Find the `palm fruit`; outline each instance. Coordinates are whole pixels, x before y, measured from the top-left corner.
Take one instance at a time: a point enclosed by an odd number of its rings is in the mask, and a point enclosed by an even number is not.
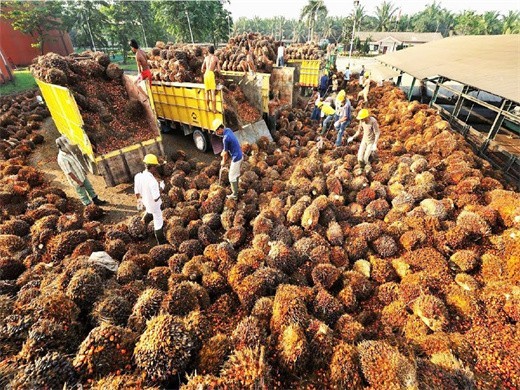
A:
[[[345,286],[349,285],[352,289],[355,295],[358,300],[363,300],[369,298],[373,294],[374,290],[374,286],[372,282],[366,277],[360,273],[355,271],[348,271],[343,273],[343,282]]]
[[[194,256],[201,255],[203,252],[204,248],[200,241],[196,239],[192,239],[182,242],[179,246],[179,253],[183,253],[185,254],[190,258]]]
[[[265,356],[265,347],[261,346],[254,349],[246,348],[238,351],[234,351],[224,365],[221,371],[221,378],[225,387],[233,389],[249,389],[253,388],[260,389],[267,389],[271,388],[272,380],[270,367]]]
[[[218,272],[214,271],[209,273],[203,274],[202,279],[202,286],[207,290],[208,294],[212,297],[216,297],[224,293],[228,289],[228,285],[225,277],[224,277]]]
[[[331,222],[328,227],[326,235],[331,245],[338,246],[344,245],[343,244],[344,240],[343,231],[339,223],[337,222]]]
[[[147,230],[143,220],[140,216],[134,216],[130,218],[131,219],[127,222],[128,228],[128,233],[133,239],[137,239],[139,240],[144,239],[147,235]]]
[[[138,389],[143,389],[152,390],[156,388],[145,385],[145,379],[140,376],[136,374],[112,374],[104,377],[98,380],[91,386],[92,390],[108,390],[106,389],[115,390]]]
[[[315,285],[319,286],[325,289],[330,289],[338,281],[341,274],[341,270],[330,264],[317,264],[312,271],[311,276],[312,274],[312,279]]]
[[[95,303],[92,313],[92,316],[98,325],[107,324],[118,326],[125,326],[132,310],[132,306],[127,299],[116,292],[111,291]]]
[[[270,249],[268,255],[266,259],[268,265],[274,268],[280,269],[282,271],[288,274],[292,272],[297,266],[297,260],[293,249],[288,246],[280,241],[270,242]]]
[[[105,215],[105,211],[100,207],[93,203],[88,204],[83,211],[83,218],[87,221],[95,221],[99,220]]]
[[[86,269],[81,269],[76,272],[70,281],[67,287],[66,292],[67,297],[71,299],[82,309],[89,309],[91,305],[95,302],[98,296],[102,293],[103,287],[102,281],[99,275],[90,268],[84,268]]]
[[[60,323],[53,320],[45,319],[40,318],[31,328],[20,352],[20,356],[29,361],[33,361],[35,357],[40,356],[49,351],[58,351],[64,353],[72,353],[78,345],[74,342],[78,339],[78,327],[77,323],[70,324]]]
[[[362,371],[365,378],[371,386],[386,388],[417,388],[416,367],[406,357],[399,352],[397,348],[390,345],[384,341],[370,341],[362,341],[357,347],[360,358]]]
[[[324,289],[318,287],[318,290],[312,304],[313,312],[317,318],[321,320],[330,326],[333,326],[334,324],[341,315],[344,314],[345,309],[340,301]]]
[[[25,241],[21,237],[11,234],[0,234],[0,246],[7,254],[11,255],[26,247]]]
[[[73,361],[73,365],[80,374],[87,377],[106,375],[113,372],[129,370],[132,362],[132,351],[134,347],[136,336],[134,333],[124,328],[107,324],[103,324],[91,330],[87,337],[83,340]]]
[[[167,265],[168,260],[171,256],[175,254],[175,248],[167,243],[162,245],[157,245],[151,248],[149,252],[150,257],[154,260],[156,266],[163,266]]]
[[[305,327],[308,325],[310,319],[307,310],[305,298],[301,287],[286,284],[282,284],[277,289],[273,304],[273,313],[270,326],[272,333],[280,334],[283,328],[291,324],[299,324]]]
[[[301,225],[304,229],[308,230],[312,230],[315,229],[318,224],[320,216],[320,212],[318,208],[313,204],[312,204],[306,208],[301,218]]]
[[[414,314],[420,318],[432,331],[439,331],[446,327],[448,323],[447,312],[444,302],[438,298],[432,295],[421,295],[414,301],[412,306]]]
[[[78,380],[77,375],[69,359],[65,356],[57,352],[51,352],[43,356],[38,358],[24,367],[9,384],[9,388],[24,389],[55,389],[67,387],[67,385],[74,386]]]
[[[60,323],[67,324],[76,321],[80,312],[78,306],[67,296],[60,290],[51,289],[45,291],[37,297],[31,300],[31,302],[26,306],[25,310],[35,318],[43,318],[52,320]]]
[[[141,279],[143,275],[141,268],[133,261],[127,260],[120,263],[117,270],[116,277],[117,282],[121,284],[125,284],[129,282],[134,280]]]
[[[307,370],[307,364],[309,363],[311,351],[310,351],[304,329],[299,324],[292,324],[285,327],[284,328],[279,338],[277,346],[280,366],[286,371],[293,374],[299,374]]]
[[[475,269],[479,264],[479,258],[478,254],[474,251],[470,250],[459,250],[450,257],[450,261],[456,265],[462,272],[469,272]]]
[[[340,342],[335,346],[331,360],[330,367],[330,378],[333,386],[336,388],[363,389],[363,381],[359,372],[359,366],[360,366],[358,353],[355,347],[345,342]]]
[[[78,245],[87,240],[89,234],[84,230],[73,230],[71,231],[67,231],[59,234],[49,240],[46,247],[47,249],[48,256],[50,256],[51,261],[59,261],[63,260],[66,256],[71,254]]]
[[[120,261],[122,260],[127,250],[127,245],[123,240],[119,239],[111,239],[113,240],[108,240],[105,244],[105,250],[112,258],[117,260]]]
[[[168,283],[171,272],[168,267],[163,266],[161,267],[156,267],[149,270],[146,279],[147,285],[166,291],[168,290]]]
[[[261,345],[265,345],[267,336],[265,332],[257,318],[253,316],[248,316],[243,319],[236,327],[232,334],[232,343],[235,350],[240,350],[246,348],[254,349],[256,347]]]
[[[102,243],[96,240],[90,239],[89,239],[76,246],[76,247],[71,255],[72,259],[81,256],[89,256],[94,252],[101,251],[104,249]]]
[[[164,292],[154,288],[148,288],[142,292],[133,307],[132,312],[128,320],[128,326],[133,330],[140,333],[143,331],[146,326],[146,321],[157,315],[160,310],[161,304],[164,298]]]
[[[137,343],[134,350],[134,359],[139,369],[144,371],[149,379],[153,381],[161,381],[170,379],[178,374],[183,373],[191,359],[195,344],[192,334],[187,329],[185,324],[180,318],[169,315],[160,315],[152,318],[147,324],[147,327]]]
[[[0,257],[0,280],[10,280],[17,279],[25,270],[25,266],[21,261],[14,258],[6,257]]]
[[[63,214],[58,218],[57,227],[58,232],[62,232],[81,229],[83,222],[82,218],[73,212],[72,214]]]
[[[309,346],[309,351],[311,352],[310,361],[312,367],[325,368],[329,366],[333,351],[334,345],[336,345],[338,341],[335,337],[334,332],[324,323],[318,320],[312,320],[305,331]]]
[[[29,233],[30,229],[30,225],[26,221],[19,219],[13,219],[3,222],[0,226],[0,235],[8,234],[9,235],[15,235],[20,237],[24,237]]]
[[[378,238],[372,242],[372,246],[375,252],[380,256],[384,258],[393,256],[398,253],[399,249],[395,241],[391,236],[387,235],[383,235]]]
[[[273,308],[273,298],[269,297],[261,297],[256,301],[254,306],[251,311],[251,315],[257,317],[260,321],[268,326],[270,320],[272,316]]]
[[[174,315],[184,315],[194,310],[200,309],[204,309],[209,306],[210,300],[206,290],[201,286],[195,283],[187,281],[184,281],[171,287],[164,299],[162,304],[162,308],[164,312]]]
[[[181,385],[180,389],[185,390],[207,390],[216,389],[222,387],[222,381],[220,378],[213,375],[198,375],[197,376],[195,372],[193,375],[187,375],[187,382]]]
[[[232,349],[232,343],[229,337],[223,334],[218,333],[203,344],[199,354],[197,369],[204,374],[211,374],[218,375],[224,363],[227,359]]]

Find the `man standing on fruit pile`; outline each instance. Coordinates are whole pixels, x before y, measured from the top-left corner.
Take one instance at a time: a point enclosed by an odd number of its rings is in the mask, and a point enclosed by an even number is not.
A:
[[[205,87],[206,103],[209,111],[210,105],[210,100],[212,103],[212,111],[215,115],[217,113],[216,108],[216,91],[215,70],[220,71],[220,66],[218,58],[214,54],[215,50],[213,45],[208,48],[209,54],[206,56],[202,65],[201,71],[204,72],[204,83]]]
[[[371,170],[369,159],[372,153],[373,152],[377,151],[377,144],[380,134],[380,132],[377,120],[373,116],[372,117],[367,109],[361,109],[358,114],[356,119],[360,120],[359,126],[355,134],[347,140],[348,143],[352,142],[356,138],[357,138],[361,130],[363,131],[363,137],[358,152],[357,158],[360,168],[367,173]]]
[[[141,80],[148,80],[150,86],[152,82],[152,74],[149,67],[146,54],[143,50],[139,49],[138,42],[133,38],[129,43],[132,51],[135,55],[139,75],[135,81],[136,86]],[[145,102],[147,99],[147,95],[142,91],[146,97]]]
[[[163,180],[159,183],[152,172],[156,169],[159,164],[157,157],[153,154],[147,154],[143,160],[145,167],[144,171],[136,174],[134,180],[134,190],[137,200],[137,209],[140,211],[145,210],[143,220],[146,225],[153,219],[155,236],[158,244],[161,245],[167,243],[163,231],[163,218],[161,208],[162,201],[160,192],[165,186]]]
[[[346,94],[344,90],[341,90],[338,95],[336,101],[336,114],[334,126],[337,131],[338,131],[335,146],[340,146],[342,142],[342,138],[346,127],[350,124],[351,118],[351,110],[352,110],[350,101]]]
[[[229,180],[232,190],[232,194],[227,197],[236,200],[238,199],[238,182],[240,174],[240,170],[243,159],[242,149],[238,140],[233,131],[229,128],[225,128],[221,120],[217,118],[213,122],[213,128],[217,136],[223,137],[223,150],[221,154],[222,159],[221,162],[221,169],[226,163],[230,156],[231,158],[231,162],[229,170]]]
[[[107,202],[99,199],[92,185],[86,175],[87,171],[73,152],[72,145],[64,135],[56,139],[56,144],[59,150],[57,158],[58,164],[66,176],[68,181],[75,189],[80,198],[81,202],[86,206],[92,203],[99,206],[107,204]]]

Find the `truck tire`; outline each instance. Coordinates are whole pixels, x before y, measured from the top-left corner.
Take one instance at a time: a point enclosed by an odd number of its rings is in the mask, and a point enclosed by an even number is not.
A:
[[[210,143],[208,135],[203,131],[199,129],[198,129],[193,132],[193,137],[194,143],[197,149],[203,152],[207,152],[209,148]]]

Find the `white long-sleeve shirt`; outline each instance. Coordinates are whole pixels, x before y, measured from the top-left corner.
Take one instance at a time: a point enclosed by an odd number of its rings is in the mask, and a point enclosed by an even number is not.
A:
[[[160,196],[160,190],[158,181],[155,178],[147,169],[135,175],[134,184],[134,192],[140,196],[145,207],[147,213],[153,214],[160,210],[160,207],[162,203]]]

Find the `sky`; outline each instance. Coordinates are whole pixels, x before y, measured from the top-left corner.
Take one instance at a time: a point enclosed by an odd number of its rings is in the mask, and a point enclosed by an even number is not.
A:
[[[243,16],[249,18],[257,17],[266,18],[277,16],[283,16],[289,19],[298,19],[301,10],[308,1],[306,0],[230,0],[230,4],[225,7],[232,13],[232,17],[236,19]],[[474,10],[480,13],[493,10],[505,14],[510,10],[520,11],[520,0],[445,0],[440,2],[442,7],[457,13],[464,10]],[[324,0],[329,16],[348,16],[351,12],[353,8],[353,0]],[[401,14],[413,14],[422,11],[425,7],[433,2],[433,0],[395,0],[391,2],[397,7],[401,7]],[[365,12],[370,15],[374,15],[376,6],[380,5],[383,0],[360,0],[360,5],[364,6]]]

